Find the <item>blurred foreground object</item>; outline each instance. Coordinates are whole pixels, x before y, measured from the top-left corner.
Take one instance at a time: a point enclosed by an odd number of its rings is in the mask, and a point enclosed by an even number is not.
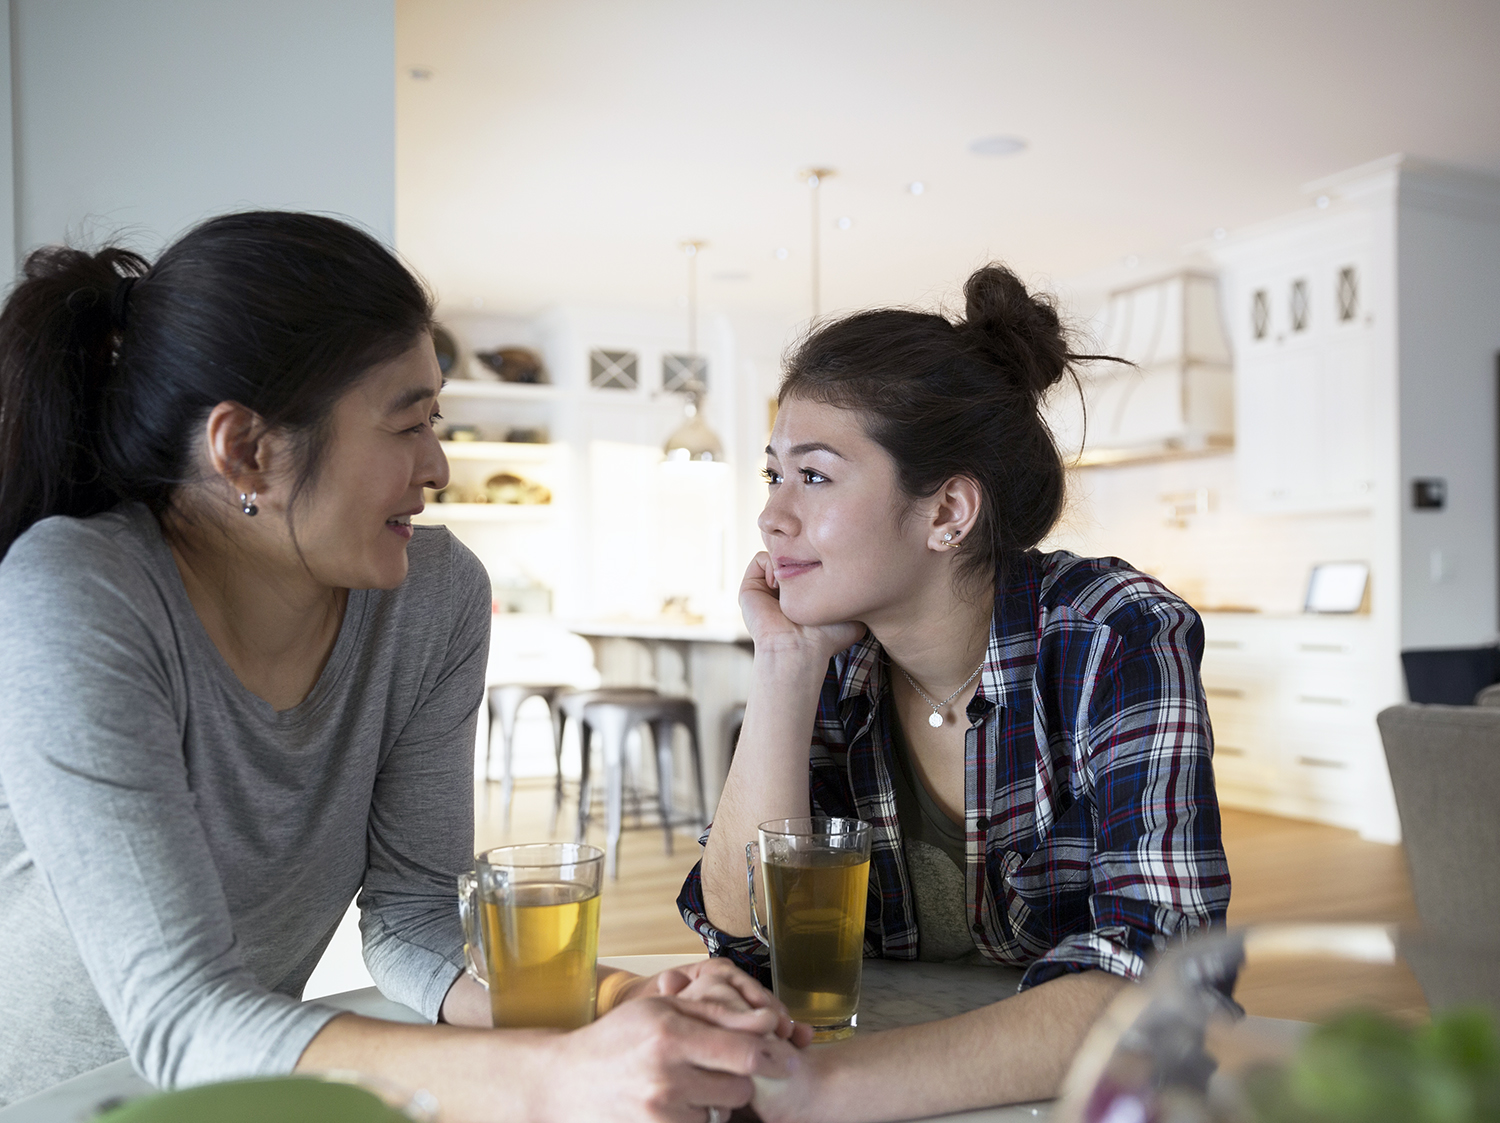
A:
[[[1493,947],[1448,944],[1440,937],[1382,925],[1265,925],[1181,943],[1165,954],[1145,984],[1125,990],[1095,1025],[1075,1060],[1053,1119],[1063,1123],[1352,1123],[1356,1120],[1442,1120],[1459,1123],[1500,1118],[1500,1053],[1494,1025],[1500,1014],[1500,962]],[[1261,980],[1307,980],[1309,1022],[1246,1015],[1240,1008]],[[1469,981],[1462,993],[1452,993],[1446,985],[1459,976]],[[1443,1012],[1428,1025],[1428,1007]]]
[[[331,1074],[325,1079],[302,1076],[249,1079],[201,1086],[144,1097],[95,1117],[95,1123],[226,1123],[344,1123],[437,1123],[436,1101],[424,1091],[411,1096],[352,1074]]]

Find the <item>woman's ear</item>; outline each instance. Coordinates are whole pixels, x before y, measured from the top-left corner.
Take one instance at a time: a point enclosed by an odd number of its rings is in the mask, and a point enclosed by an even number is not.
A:
[[[960,549],[977,522],[982,502],[982,492],[976,481],[967,476],[957,476],[949,480],[933,498],[933,513],[928,542],[929,548],[941,551]]]
[[[236,402],[226,401],[218,404],[211,410],[205,425],[206,452],[213,471],[225,480],[235,492],[265,492],[279,448],[264,420],[254,411]]]

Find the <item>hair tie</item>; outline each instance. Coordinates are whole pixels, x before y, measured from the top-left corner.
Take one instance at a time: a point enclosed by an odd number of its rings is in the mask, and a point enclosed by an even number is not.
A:
[[[111,303],[111,321],[116,328],[123,331],[126,325],[127,303],[130,293],[138,278],[134,276],[125,276],[119,280],[114,290]]]

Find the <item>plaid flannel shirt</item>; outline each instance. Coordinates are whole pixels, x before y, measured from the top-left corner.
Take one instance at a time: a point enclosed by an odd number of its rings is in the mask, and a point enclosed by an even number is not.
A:
[[[1095,969],[1137,980],[1168,941],[1224,921],[1230,890],[1211,764],[1212,736],[1199,673],[1204,638],[1198,614],[1157,582],[1116,559],[1031,551],[1017,559],[996,599],[986,660],[967,715],[971,724],[965,742],[966,903],[976,946],[987,959],[1026,968],[1022,990],[1067,972]],[[832,660],[820,695],[811,749],[811,813],[870,821],[873,837],[864,955],[915,960],[919,937],[893,791],[887,664],[880,644],[869,636]],[[677,901],[684,917],[715,956],[725,956],[769,984],[768,954],[755,940],[718,932],[705,915],[699,865],[690,872]]]

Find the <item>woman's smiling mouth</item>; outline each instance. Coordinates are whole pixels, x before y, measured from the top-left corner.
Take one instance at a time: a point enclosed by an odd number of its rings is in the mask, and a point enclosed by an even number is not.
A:
[[[412,515],[420,513],[421,508],[414,511],[404,513],[386,520],[385,526],[406,540],[410,540],[413,533],[411,522]]]
[[[778,584],[807,572],[821,565],[820,561],[783,558],[777,558],[773,560],[775,576]]]

